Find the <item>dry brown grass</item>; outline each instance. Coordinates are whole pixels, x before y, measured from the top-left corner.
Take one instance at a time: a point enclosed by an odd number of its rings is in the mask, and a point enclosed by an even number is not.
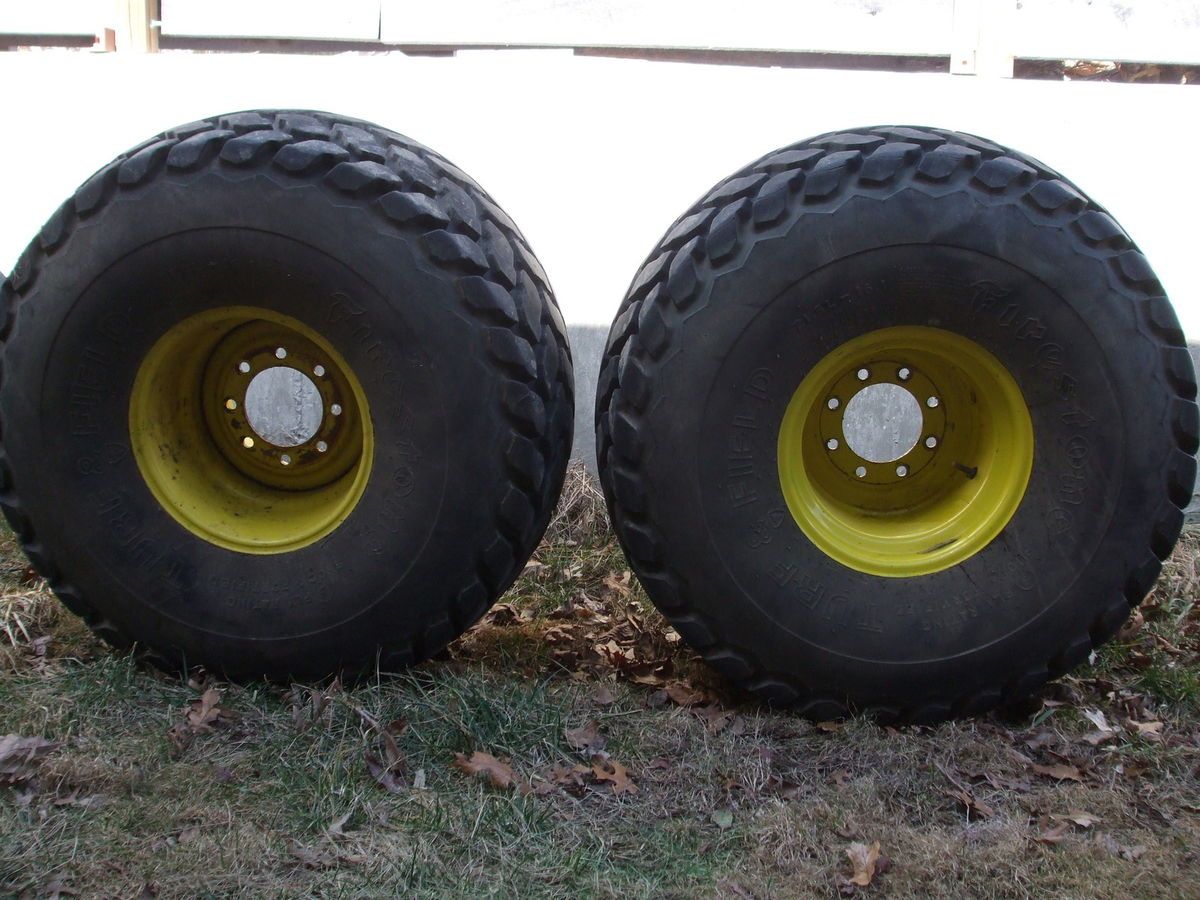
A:
[[[1144,609],[1143,621],[1101,652],[1096,664],[1054,684],[1022,710],[930,728],[887,729],[862,720],[820,727],[731,697],[692,656],[648,603],[614,544],[598,494],[576,475],[546,540],[505,602],[439,661],[349,690],[178,683],[101,648],[26,575],[10,537],[0,543],[1,634],[0,730],[63,741],[32,779],[0,789],[0,895],[43,896],[65,887],[87,896],[400,896],[889,897],[1200,897],[1200,532],[1186,534]],[[619,794],[593,775],[563,775],[591,762],[564,733],[595,720],[609,758],[627,767],[638,790]],[[499,790],[456,769],[454,753],[490,752],[511,766],[517,786]],[[884,861],[869,888],[848,887],[850,844],[878,842]],[[205,687],[222,693],[213,721],[193,729],[186,717]],[[365,753],[394,765],[396,792],[386,791],[370,774]],[[1094,718],[1101,713],[1113,729],[1099,741]],[[401,720],[391,733],[395,757],[381,724]]]

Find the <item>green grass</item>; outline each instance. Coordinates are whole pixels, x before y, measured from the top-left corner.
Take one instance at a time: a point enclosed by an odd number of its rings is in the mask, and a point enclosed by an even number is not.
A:
[[[327,686],[219,685],[224,716],[181,748],[168,736],[209,683],[181,683],[103,648],[37,584],[29,584],[11,535],[0,541],[0,676],[0,734],[41,735],[63,743],[30,781],[0,789],[0,896],[44,896],[57,886],[100,897],[314,896],[319,897],[836,897],[850,871],[845,849],[853,842],[879,842],[889,865],[860,896],[981,897],[1195,897],[1200,879],[1200,617],[1196,606],[1200,536],[1186,535],[1145,608],[1143,626],[1100,651],[1097,663],[1053,684],[1026,710],[927,728],[887,729],[856,719],[833,731],[726,697],[730,718],[714,733],[700,709],[680,709],[654,690],[621,679],[587,649],[631,614],[645,630],[635,646],[668,673],[720,691],[719,683],[679,645],[636,587],[621,589],[625,565],[590,496],[577,496],[506,601],[516,609],[457,641],[448,658],[341,692]],[[556,769],[587,763],[563,734],[597,720],[612,758],[629,767],[638,791],[617,796],[604,782],[535,791]],[[404,788],[390,794],[371,777],[363,754],[386,754],[378,724],[396,722]],[[522,789],[498,789],[457,769],[454,756],[479,750],[508,760]],[[577,632],[565,645],[545,639],[565,603],[587,600],[605,621],[572,618]],[[1073,810],[1099,817],[1092,827],[1068,826],[1057,844],[1039,841]],[[1084,710],[1102,710],[1115,734],[1094,747]],[[1054,781],[1031,767],[1074,766],[1083,780]],[[1127,719],[1163,722],[1160,734],[1143,737],[1124,725]],[[951,778],[991,813],[968,815]]]

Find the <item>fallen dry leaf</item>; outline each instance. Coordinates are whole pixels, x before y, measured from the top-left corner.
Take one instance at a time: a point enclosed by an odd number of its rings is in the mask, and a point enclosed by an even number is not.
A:
[[[1121,641],[1127,641],[1131,639],[1140,632],[1144,624],[1144,616],[1140,609],[1135,608],[1129,617],[1119,630],[1116,636],[1116,640]]]
[[[1094,730],[1083,735],[1082,740],[1093,746],[1098,746],[1102,743],[1116,738],[1117,732],[1109,723],[1105,715],[1102,711],[1094,709],[1082,709],[1082,714],[1095,726]]]
[[[1043,730],[1023,740],[1025,746],[1032,750],[1039,750],[1057,743],[1059,739],[1057,734],[1049,730]]]
[[[63,745],[58,742],[50,741],[40,737],[24,737],[13,733],[0,737],[0,784],[12,784],[29,779],[37,774],[40,760]]]
[[[616,668],[627,668],[636,662],[636,655],[633,647],[623,647],[614,640],[610,640],[604,643],[594,645],[595,652]]]
[[[383,749],[382,755],[371,749],[364,750],[364,761],[371,776],[378,784],[390,793],[399,793],[405,788],[407,779],[407,764],[395,739],[407,728],[407,720],[397,719],[385,726],[380,726],[374,719],[370,718],[371,727],[379,735]]]
[[[386,762],[377,754],[373,751],[368,749],[363,754],[364,762],[371,777],[382,787],[390,793],[399,793],[403,791],[404,785],[401,779],[401,772],[393,769],[392,765]]]
[[[1104,713],[1097,709],[1085,709],[1081,709],[1081,714],[1086,718],[1093,723],[1097,730],[1102,731],[1111,731],[1113,730]]]
[[[1034,838],[1038,842],[1050,845],[1057,845],[1063,841],[1070,826],[1070,822],[1063,822],[1049,829],[1044,831]]]
[[[732,811],[726,808],[714,810],[711,816],[712,821],[721,829],[724,830],[732,826],[734,819]]]
[[[564,736],[568,744],[573,748],[583,752],[586,756],[590,757],[599,753],[604,749],[607,739],[599,730],[599,722],[592,720],[580,727],[564,730]]]
[[[325,850],[305,846],[293,841],[289,841],[289,850],[292,856],[299,860],[304,867],[310,869],[320,869],[332,867],[336,864],[336,858]]]
[[[667,678],[664,673],[654,670],[637,674],[630,679],[633,683],[650,687],[661,687],[667,683]]]
[[[614,796],[626,793],[638,793],[638,787],[631,779],[627,768],[615,760],[598,758],[593,760],[592,773],[597,780],[611,783]]]
[[[1089,828],[1102,820],[1093,814],[1078,810],[1072,810],[1065,814],[1052,814],[1051,818],[1058,822],[1069,822],[1077,825],[1083,828]]]
[[[222,715],[222,710],[219,705],[222,695],[221,691],[214,687],[210,687],[196,700],[192,701],[186,716],[187,725],[195,731],[210,730]]]
[[[981,818],[986,818],[994,815],[994,811],[991,807],[977,799],[970,787],[957,777],[945,766],[939,762],[935,762],[935,766],[952,785],[952,789],[947,789],[942,792],[955,799],[965,808],[969,820],[973,814]]]
[[[1163,725],[1162,721],[1156,721],[1138,722],[1131,719],[1126,721],[1125,726],[1129,732],[1149,741],[1156,742],[1161,741]]]
[[[1126,779],[1133,780],[1141,777],[1149,767],[1149,763],[1142,760],[1127,760],[1115,766],[1115,771]]]
[[[630,595],[630,582],[631,574],[629,570],[625,570],[619,577],[616,572],[610,573],[604,580],[603,584],[623,597]]]
[[[610,705],[615,702],[615,697],[611,690],[606,686],[600,685],[592,692],[590,700],[597,705],[605,706]]]
[[[463,753],[456,753],[454,765],[471,776],[478,777],[486,777],[494,787],[502,789],[510,788],[514,784],[515,774],[508,761],[499,759],[488,753],[480,751],[474,751],[469,758]]]
[[[494,626],[506,626],[519,624],[532,618],[532,613],[527,610],[519,609],[510,603],[502,603],[495,606],[485,615],[484,622]]]
[[[351,817],[354,810],[352,809],[330,823],[326,829],[326,834],[335,839],[340,838],[345,836],[344,827]]]
[[[831,721],[825,721],[817,722],[815,726],[818,730],[827,733],[836,733],[841,731],[843,727],[843,724],[839,722],[830,720]]]
[[[1046,766],[1034,763],[1029,767],[1037,774],[1058,780],[1072,780],[1080,782],[1084,781],[1082,772],[1075,766],[1063,763],[1059,763]]]
[[[1082,740],[1093,746],[1098,746],[1107,741],[1114,740],[1118,734],[1114,731],[1102,731],[1097,730],[1086,733],[1082,736]]]
[[[569,767],[557,765],[553,767],[548,776],[548,780],[561,787],[575,787],[580,788],[584,786],[583,778],[593,773],[591,767],[579,764]]]
[[[707,731],[711,734],[720,733],[732,721],[733,715],[732,711],[725,709],[714,703],[696,710],[696,714],[705,721]]]
[[[677,705],[687,707],[698,705],[705,701],[705,694],[684,682],[677,681],[669,684],[664,689],[668,698]]]
[[[60,797],[54,800],[54,806],[59,807],[77,807],[87,809],[97,808],[103,805],[105,801],[104,797],[99,794],[95,794],[80,796],[78,788],[70,794],[64,797]]]
[[[969,819],[973,816],[981,818],[987,818],[994,815],[994,809],[977,799],[970,791],[959,788],[945,790],[942,792],[956,800],[965,808]]]
[[[878,862],[880,857],[880,841],[875,841],[869,845],[859,842],[850,843],[845,852],[851,863],[853,871],[848,880],[851,884],[861,887],[868,887],[875,876]]]

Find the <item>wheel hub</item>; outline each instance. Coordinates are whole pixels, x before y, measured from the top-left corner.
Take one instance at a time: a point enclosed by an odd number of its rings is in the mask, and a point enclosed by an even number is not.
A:
[[[829,556],[856,570],[894,578],[926,574],[950,567],[977,553],[999,534],[1019,506],[1032,468],[1034,441],[1030,415],[1015,380],[995,357],[968,338],[939,329],[906,325],[872,332],[844,344],[818,362],[800,384],[785,411],[778,442],[779,478],[790,512],[805,535]]]
[[[319,540],[343,522],[361,498],[372,467],[373,431],[364,392],[352,370],[326,340],[299,321],[266,310],[227,306],[187,318],[157,341],[141,364],[131,393],[129,425],[133,452],[147,485],[166,511],[188,530],[221,547],[247,553],[275,553],[298,549]]]

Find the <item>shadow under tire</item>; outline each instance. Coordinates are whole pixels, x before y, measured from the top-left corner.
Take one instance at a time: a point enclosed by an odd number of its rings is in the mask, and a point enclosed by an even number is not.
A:
[[[473,180],[429,148],[369,123],[319,111],[244,111],[180,126],[142,143],[98,171],[51,217],[0,287],[3,379],[0,383],[0,505],[35,567],[65,604],[115,646],[140,646],[156,663],[173,669],[198,664],[231,677],[314,677],[400,668],[436,653],[479,618],[516,578],[544,532],[561,488],[572,442],[573,382],[565,328],[544,272],[513,222]],[[282,378],[286,427],[272,431],[255,412]]]
[[[973,136],[931,128],[873,127],[822,136],[775,151],[721,182],[675,222],[636,275],[610,331],[597,390],[597,451],[603,488],[622,547],[650,596],[688,642],[732,681],[772,703],[793,705],[814,719],[865,711],[881,720],[926,722],[979,712],[1023,696],[1080,662],[1114,633],[1148,592],[1179,533],[1194,480],[1198,430],[1195,376],[1178,322],[1144,255],[1104,210],[1059,174],[1027,156]],[[879,387],[909,395],[918,423],[884,455],[855,445],[849,403]]]

